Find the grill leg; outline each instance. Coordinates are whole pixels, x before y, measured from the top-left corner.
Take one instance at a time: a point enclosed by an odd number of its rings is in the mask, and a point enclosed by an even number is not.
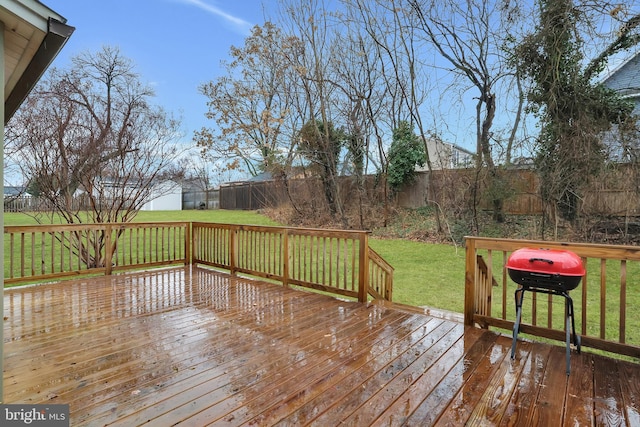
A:
[[[517,336],[519,332],[521,319],[523,298],[524,296],[524,288],[520,288],[515,291],[516,315],[516,321],[513,328],[513,338],[511,352],[511,359],[515,361],[515,353],[517,340]]]
[[[572,323],[573,343],[576,347],[577,353],[580,354],[581,350],[581,341],[580,336],[576,333],[575,322],[574,307],[573,302],[571,297],[567,293],[566,297],[568,301],[568,310],[570,317],[571,315]]]
[[[570,322],[570,317],[571,315],[569,309],[569,299],[565,300],[566,310],[566,326],[565,324],[566,330],[566,374],[570,376],[570,339],[571,335]]]
[[[566,313],[566,372],[568,376],[570,373],[570,355],[571,333],[573,336],[573,342],[576,347],[577,353],[579,354],[581,350],[581,346],[580,339],[576,332],[575,323],[574,308],[572,298],[565,292],[563,292],[562,295],[565,299]]]

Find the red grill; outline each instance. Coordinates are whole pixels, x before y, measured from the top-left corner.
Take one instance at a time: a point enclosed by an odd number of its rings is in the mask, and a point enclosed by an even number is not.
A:
[[[574,317],[573,302],[568,292],[576,288],[585,273],[584,266],[580,257],[574,253],[566,250],[522,248],[513,252],[507,262],[507,267],[510,278],[520,286],[515,290],[516,313],[516,321],[514,325],[511,358],[515,359],[515,352],[517,336],[520,331],[520,326],[522,311],[522,304],[525,291],[538,292],[561,296],[565,299],[566,315],[566,350],[567,376],[570,372],[570,355],[571,331],[573,335],[573,342],[579,354],[581,343],[580,337],[576,334]]]

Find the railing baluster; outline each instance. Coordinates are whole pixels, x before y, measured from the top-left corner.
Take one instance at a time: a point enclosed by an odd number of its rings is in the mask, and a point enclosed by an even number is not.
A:
[[[41,231],[40,236],[40,259],[41,261],[40,274],[43,275],[45,274],[45,267],[46,263],[45,259],[46,255],[45,250],[45,233]]]
[[[606,259],[602,258],[600,264],[600,338],[605,340],[606,330]]]
[[[354,291],[356,290],[356,284],[358,271],[357,270],[358,266],[357,259],[357,254],[356,250],[357,248],[356,244],[352,241],[351,250],[351,263],[352,267],[351,278],[351,290]],[[373,261],[368,264],[374,268],[378,268],[381,276],[385,273],[380,266]]]
[[[61,238],[60,243],[60,262],[61,272],[72,270],[73,266],[72,261],[70,255],[70,242],[72,239],[72,231],[67,231],[63,230],[60,234]]]
[[[320,268],[320,262],[324,263],[324,248],[325,238],[320,236],[308,236],[311,242],[311,246],[309,250],[310,254],[309,264],[310,276],[310,280],[314,281],[318,283],[325,283],[323,278],[320,277],[321,270],[324,275],[324,268]],[[313,258],[314,252],[315,247],[315,270],[314,267]]]
[[[132,229],[128,229],[125,233],[125,235],[128,234],[128,246],[129,264],[133,264],[133,253],[132,249],[133,231]],[[125,264],[127,259],[126,257],[127,253],[126,249],[126,245],[127,244],[123,245],[125,250],[123,250],[123,264]]]
[[[25,276],[25,233],[21,233],[20,236],[20,245],[21,249],[20,258],[20,276],[23,277]]]
[[[502,318],[503,320],[507,318],[507,290],[508,286],[507,271],[506,265],[508,260],[507,251],[502,251],[503,256],[502,257],[503,268],[502,271],[502,282],[501,286],[502,290]]]
[[[588,260],[586,257],[582,257],[583,264],[585,268],[585,274],[581,282],[582,290],[582,305],[581,309],[582,313],[581,320],[581,334],[586,336],[587,332],[587,308],[588,306],[587,301],[589,277]]]
[[[331,263],[336,266],[335,267],[335,285],[336,287],[340,287],[340,274],[341,252],[340,250],[341,246],[340,244],[341,240],[340,238],[336,238],[335,242],[336,252],[335,259],[335,263]]]
[[[328,263],[329,264],[327,268],[329,271],[329,284],[330,286],[334,286],[333,279],[334,274],[333,273],[333,239],[334,238],[330,237],[328,238],[329,242],[329,250]]]
[[[531,293],[532,307],[532,325],[536,326],[537,324],[537,293],[533,292],[535,293]]]
[[[619,342],[624,343],[626,342],[626,312],[627,272],[627,265],[626,260],[621,260],[620,271],[621,269],[620,278],[620,309],[619,332]]]
[[[35,234],[33,231],[31,234],[31,244],[30,242],[31,250],[31,275],[34,276],[36,275],[35,264]]]
[[[15,240],[15,236],[14,234],[10,234],[10,271],[9,278],[12,279],[15,277],[14,274],[14,262],[15,246],[14,242]],[[20,248],[20,252],[22,252],[23,248]]]
[[[488,280],[484,281],[485,285],[483,291],[483,299],[485,306],[485,315],[491,316],[491,304],[492,288],[493,268],[493,251],[489,250],[487,254],[487,279]]]

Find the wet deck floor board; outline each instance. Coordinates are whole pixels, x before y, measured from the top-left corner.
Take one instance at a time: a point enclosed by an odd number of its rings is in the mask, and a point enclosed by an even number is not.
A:
[[[568,425],[637,424],[640,420],[640,367],[634,363],[613,360],[587,353],[571,355],[572,375],[566,377],[564,347],[528,342],[518,343],[516,360],[510,360],[510,337],[464,326],[459,323],[374,303],[361,304],[198,268],[184,267],[5,290],[5,329],[4,398],[6,403],[70,403],[72,425],[217,425],[409,425]]]

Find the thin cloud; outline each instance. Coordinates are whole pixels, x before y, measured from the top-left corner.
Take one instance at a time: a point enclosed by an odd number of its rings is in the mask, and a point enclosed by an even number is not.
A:
[[[201,0],[178,0],[186,4],[190,4],[216,16],[222,18],[236,29],[244,34],[248,34],[252,26],[252,24],[241,18],[232,15],[217,7],[213,5],[208,4]]]

